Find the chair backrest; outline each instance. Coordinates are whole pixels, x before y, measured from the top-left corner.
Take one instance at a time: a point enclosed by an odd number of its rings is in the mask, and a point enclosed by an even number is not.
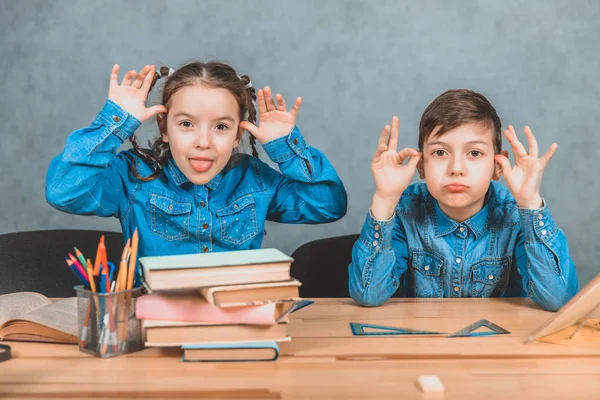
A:
[[[291,267],[291,275],[302,283],[300,290],[301,297],[313,298],[318,297],[340,298],[349,297],[348,284],[348,267],[352,259],[352,247],[358,238],[357,234],[321,239],[309,242],[302,245],[293,252],[292,257],[294,261]]]
[[[107,259],[115,263],[119,261],[124,244],[123,235],[119,232],[108,232],[88,230],[45,230],[10,233],[0,235],[0,295],[13,292],[30,291],[41,293],[49,297],[68,297],[75,296],[74,286],[80,284],[76,277],[66,264],[65,259],[68,253],[74,253],[73,246],[77,247],[85,256],[94,262],[98,243],[101,236],[104,235],[107,252]]]

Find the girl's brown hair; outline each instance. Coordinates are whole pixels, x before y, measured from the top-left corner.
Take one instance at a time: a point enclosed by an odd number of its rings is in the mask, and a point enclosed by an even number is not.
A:
[[[245,120],[255,124],[257,115],[254,103],[256,99],[256,92],[250,83],[252,79],[247,75],[238,76],[232,66],[216,61],[206,63],[194,62],[187,64],[169,75],[169,68],[163,66],[155,73],[150,90],[154,87],[157,81],[162,78],[166,78],[162,94],[161,104],[166,105],[172,96],[181,88],[201,84],[211,87],[227,89],[235,98],[239,106],[239,115],[240,121]],[[132,172],[135,177],[143,181],[149,181],[158,177],[168,162],[169,152],[169,145],[159,136],[151,146],[151,152],[145,151],[140,148],[136,138],[134,134],[130,138],[134,152],[147,162],[155,171],[147,177],[140,176],[132,163]],[[253,156],[258,157],[256,146],[256,138],[249,134],[249,139]]]

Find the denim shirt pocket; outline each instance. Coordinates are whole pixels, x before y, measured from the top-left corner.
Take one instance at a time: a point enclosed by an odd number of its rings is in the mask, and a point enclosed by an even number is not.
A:
[[[189,226],[192,206],[191,202],[179,201],[163,195],[156,194],[152,194],[150,200],[151,228],[152,233],[165,239],[171,241],[180,240],[189,238]]]
[[[219,222],[221,241],[236,245],[240,245],[254,237],[258,234],[258,227],[254,197],[250,194],[239,198],[228,205],[216,211],[216,215]]]
[[[413,289],[415,297],[443,297],[443,272],[445,264],[444,258],[432,252],[431,251],[412,251],[411,259],[410,270],[413,281]]]
[[[471,297],[500,297],[505,291],[510,273],[511,256],[496,258],[486,258],[474,264],[471,268],[472,284]]]

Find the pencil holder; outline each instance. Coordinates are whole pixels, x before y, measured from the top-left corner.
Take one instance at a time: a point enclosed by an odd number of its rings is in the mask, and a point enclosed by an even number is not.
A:
[[[78,299],[78,316],[79,350],[102,358],[107,358],[137,351],[143,349],[141,322],[135,316],[135,304],[137,299],[142,293],[142,287],[125,291],[102,293],[92,292],[80,285],[75,287]]]

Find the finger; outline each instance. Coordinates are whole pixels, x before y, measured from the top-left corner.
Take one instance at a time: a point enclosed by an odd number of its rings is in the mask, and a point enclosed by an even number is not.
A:
[[[286,103],[282,95],[280,94],[276,94],[276,98],[278,106],[278,110],[281,111],[285,112],[286,110]]]
[[[525,134],[528,142],[529,148],[529,155],[530,155],[537,158],[538,156],[538,144],[531,130],[527,125],[524,129]]]
[[[372,159],[372,163],[375,163],[379,161],[381,157],[382,154],[387,151],[387,147],[388,148],[386,144],[380,144],[375,152],[373,157]]]
[[[391,127],[388,125],[386,125],[383,129],[379,137],[378,144],[379,145],[385,144],[387,148],[388,140],[388,139],[390,132]]]
[[[167,113],[168,111],[168,109],[163,105],[156,105],[147,109],[147,117],[149,118],[158,114],[163,113]]]
[[[256,137],[256,136],[258,133],[258,127],[257,127],[253,124],[247,121],[243,121],[241,122],[240,123],[240,128],[241,128],[247,131],[251,134]]]
[[[265,103],[268,111],[275,111],[277,108],[273,99],[270,87],[266,86],[264,89],[265,99]]]
[[[144,66],[144,68],[138,73],[133,81],[131,86],[135,88],[140,89],[141,88],[145,78],[148,73],[148,66]]]
[[[415,154],[411,154],[410,157],[410,159],[407,165],[412,170],[416,169],[418,163],[420,159],[421,155],[419,152],[416,152],[416,156]]]
[[[298,113],[301,106],[302,102],[303,101],[301,97],[297,97],[297,98],[292,109],[291,108],[290,113],[294,116],[296,116]]]
[[[131,81],[136,75],[136,71],[134,70],[129,70],[125,75],[121,83],[121,86],[129,86],[131,85]]]
[[[388,147],[391,150],[396,151],[397,147],[398,139],[399,121],[397,116],[394,116],[392,122],[391,132]]]
[[[151,85],[156,71],[156,67],[152,64],[149,68],[148,72],[145,77],[141,88],[144,92],[147,96],[147,94],[150,90]]]
[[[540,159],[544,168],[547,166],[557,149],[558,145],[554,142],[550,147],[550,148]]]
[[[528,155],[526,150],[517,137],[513,127],[509,124],[508,130],[505,131],[505,136],[511,145],[514,153],[516,157],[523,157]]]
[[[267,107],[266,107],[264,91],[261,89],[259,89],[257,95],[257,103],[259,114],[263,114],[267,112]]]
[[[114,64],[111,71],[109,82],[109,88],[112,89],[116,88],[118,85],[118,74],[120,66],[118,64]]]
[[[511,165],[509,160],[506,156],[502,155],[495,155],[494,160],[500,164],[502,171],[503,174],[511,170]]]
[[[415,157],[419,155],[419,153],[417,150],[410,148],[403,148],[403,149],[397,152],[398,156],[403,160],[407,159],[409,157]]]

